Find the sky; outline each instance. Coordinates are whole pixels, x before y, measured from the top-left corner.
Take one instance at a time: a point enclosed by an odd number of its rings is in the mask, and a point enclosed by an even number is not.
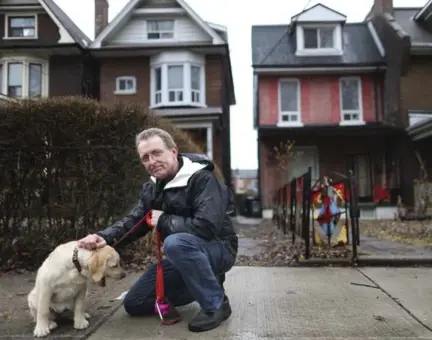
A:
[[[253,70],[251,66],[251,25],[289,24],[291,17],[304,9],[319,3],[323,4],[346,15],[348,22],[362,21],[372,6],[374,0],[325,0],[321,1],[297,0],[267,0],[263,1],[253,0],[186,0],[189,5],[206,21],[226,26],[228,31],[234,82],[237,104],[231,107],[231,165],[233,169],[254,169],[258,168],[257,149],[257,134],[253,126],[253,89],[252,82]],[[94,0],[54,0],[83,31],[90,39],[94,39]],[[110,21],[120,11],[129,0],[109,0],[109,17]],[[412,7],[423,6],[428,0],[393,0],[394,7]]]

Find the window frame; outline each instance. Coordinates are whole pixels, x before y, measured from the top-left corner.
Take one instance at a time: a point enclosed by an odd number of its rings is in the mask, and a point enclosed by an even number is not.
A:
[[[342,34],[342,28],[340,24],[334,23],[302,23],[297,25],[296,30],[296,56],[325,56],[342,55],[343,51]],[[331,28],[333,32],[333,47],[319,48],[305,48],[305,29],[316,29],[318,35],[317,40],[319,46],[320,37],[318,33],[320,29],[327,29]]]
[[[360,125],[364,124],[363,105],[363,99],[362,82],[361,77],[357,76],[346,76],[339,78],[339,89],[340,111],[340,125]],[[347,80],[353,81],[352,80],[356,81],[357,85],[358,103],[358,110],[343,110],[343,83]],[[345,114],[353,115],[354,114],[358,114],[358,119],[352,119],[346,120],[344,117]]]
[[[117,95],[131,95],[136,94],[137,89],[136,82],[136,77],[134,76],[117,76],[115,80],[115,89],[114,93]],[[130,81],[128,80],[132,80],[133,84],[133,88],[131,89],[126,89],[124,90],[120,89],[120,82],[123,81]]]
[[[284,77],[279,79],[278,84],[278,126],[295,127],[299,127],[303,126],[301,114],[301,83],[300,79],[296,78],[288,78]],[[297,111],[282,111],[282,83],[295,83],[297,87]],[[283,121],[283,115],[287,115],[289,116],[294,115],[298,116],[296,121]]]
[[[27,98],[35,99],[47,97],[49,96],[49,62],[45,60],[36,58],[20,57],[6,57],[0,59],[0,69],[1,67],[0,76],[1,77],[0,84],[0,92],[1,94],[9,96],[9,64],[22,64],[23,68],[21,85],[22,87],[22,96],[18,97],[11,96],[14,98],[22,99]],[[31,85],[30,76],[30,65],[38,65],[41,67],[41,71],[40,84],[41,88],[40,95],[36,96],[30,97],[30,83]]]
[[[175,32],[176,20],[172,19],[150,19],[146,21],[146,34],[147,40],[152,41],[170,41],[175,39]],[[166,30],[152,31],[149,29],[151,25],[152,22],[156,23],[161,21],[172,22],[172,30]],[[148,36],[151,34],[157,34],[160,36],[151,38]],[[161,36],[164,34],[171,34],[171,36],[169,37],[165,37]]]
[[[5,14],[5,20],[4,35],[3,39],[20,40],[29,40],[38,39],[38,14],[34,13],[22,13],[16,12],[18,13],[9,13]],[[15,37],[10,35],[10,29],[11,29],[10,25],[11,19],[16,18],[30,18],[31,16],[34,20],[34,36],[19,36]]]
[[[163,63],[157,63],[152,65],[151,67],[150,106],[151,108],[175,106],[182,106],[205,107],[205,65],[194,62],[165,62]],[[168,70],[170,66],[183,66],[183,86],[182,90],[183,94],[183,100],[170,102],[169,99],[168,76]],[[192,67],[198,67],[200,70],[200,90],[193,90],[191,85],[192,81],[191,72]],[[156,87],[156,70],[160,68],[161,70],[161,90],[157,94]],[[199,101],[193,101],[193,93],[199,93]],[[160,94],[160,100],[158,103],[156,96]]]

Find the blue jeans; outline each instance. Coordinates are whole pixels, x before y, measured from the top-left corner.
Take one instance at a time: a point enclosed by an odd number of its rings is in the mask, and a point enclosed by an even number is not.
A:
[[[235,258],[228,249],[228,246],[218,241],[207,241],[193,235],[185,233],[179,233],[168,236],[164,241],[164,252],[166,256],[162,263],[164,273],[165,295],[174,306],[182,306],[197,301],[203,310],[212,311],[221,307],[224,297],[224,291],[218,279],[223,274],[230,270],[234,264]],[[154,313],[154,305],[156,297],[156,267],[154,263],[135,283],[128,292],[124,300],[124,307],[127,313],[133,316],[140,316]]]

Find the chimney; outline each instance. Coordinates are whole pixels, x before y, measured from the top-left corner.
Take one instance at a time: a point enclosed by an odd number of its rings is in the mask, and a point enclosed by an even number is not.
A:
[[[382,13],[387,13],[391,15],[393,15],[393,0],[374,0],[373,11],[375,14]]]
[[[109,7],[108,0],[95,0],[95,38],[99,35],[102,30],[108,25],[108,13]]]

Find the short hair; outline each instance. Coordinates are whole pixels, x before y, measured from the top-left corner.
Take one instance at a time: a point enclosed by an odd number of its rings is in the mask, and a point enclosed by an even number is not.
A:
[[[166,131],[162,129],[158,128],[149,128],[142,131],[138,134],[136,136],[136,147],[138,147],[139,143],[144,140],[146,140],[154,136],[157,136],[161,138],[167,148],[171,149],[177,146],[172,136]]]

